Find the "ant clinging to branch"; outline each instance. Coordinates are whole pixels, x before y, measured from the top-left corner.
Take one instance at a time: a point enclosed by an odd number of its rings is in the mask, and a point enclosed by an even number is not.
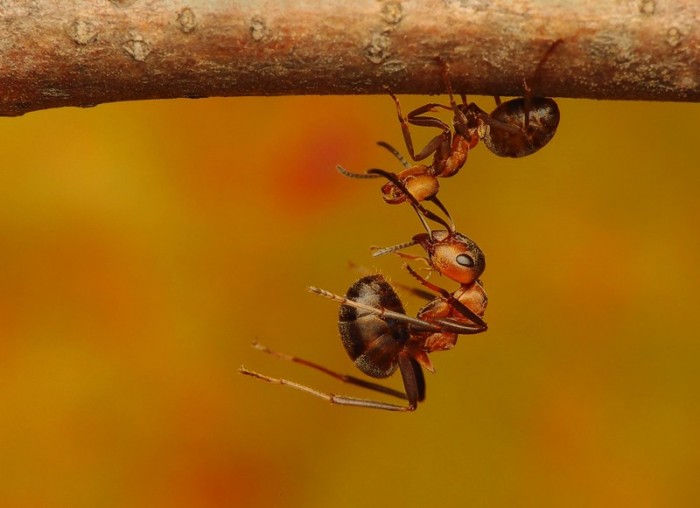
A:
[[[450,99],[450,104],[429,103],[419,107],[404,116],[399,100],[394,94],[390,94],[395,102],[405,144],[411,159],[417,164],[411,165],[391,146],[384,142],[377,143],[397,157],[404,167],[402,171],[394,175],[418,201],[431,201],[452,221],[446,209],[437,197],[440,186],[438,179],[454,176],[466,163],[469,153],[481,139],[490,151],[501,157],[523,157],[534,153],[542,148],[552,139],[558,127],[560,116],[557,104],[553,99],[533,96],[533,88],[524,80],[525,96],[504,102],[495,96],[497,106],[492,113],[488,114],[475,103],[468,102],[466,94],[461,94],[461,105],[456,102],[449,75],[448,64],[440,58],[442,76]],[[441,132],[430,140],[419,152],[415,151],[409,125],[439,128]],[[381,189],[384,201],[390,204],[398,204],[406,201],[406,196],[395,182],[390,179]],[[345,176],[356,178],[368,178],[387,177],[388,172],[374,168],[364,173],[353,173],[340,166],[336,168]],[[560,39],[551,44],[537,66],[532,81],[537,82],[544,64],[562,41]],[[438,110],[447,110],[453,113],[452,128],[439,118],[424,115]],[[433,159],[430,165],[419,163],[431,155]]]

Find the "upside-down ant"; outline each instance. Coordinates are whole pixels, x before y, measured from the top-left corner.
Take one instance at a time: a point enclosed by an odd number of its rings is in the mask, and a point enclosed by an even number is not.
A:
[[[434,153],[433,163],[430,167],[430,174],[435,177],[448,177],[456,174],[466,162],[469,151],[482,139],[491,152],[499,156],[516,158],[529,155],[543,148],[553,138],[559,123],[560,116],[557,104],[553,99],[533,96],[533,88],[524,80],[525,96],[501,103],[500,97],[495,97],[497,106],[490,115],[474,103],[469,103],[465,94],[461,94],[462,104],[456,104],[449,76],[447,63],[441,60],[443,78],[450,98],[450,106],[437,103],[430,103],[413,110],[406,117],[402,114],[399,99],[391,94],[396,104],[397,112],[405,143],[412,160],[419,162]],[[408,124],[440,128],[442,132],[436,136],[419,152],[415,153]],[[422,115],[437,109],[453,110],[454,135],[447,124],[437,118]],[[559,39],[552,43],[536,67],[532,81],[538,82],[543,65],[563,40]]]
[[[377,168],[368,169],[365,173],[353,173],[339,165],[335,167],[344,176],[361,179],[367,179],[384,177],[389,181],[381,187],[382,197],[387,204],[397,204],[409,201],[415,210],[424,216],[441,224],[450,229],[455,229],[451,217],[447,209],[436,196],[439,189],[439,183],[436,177],[432,175],[430,166],[420,165],[411,166],[401,154],[392,146],[380,140],[377,144],[392,153],[404,166],[404,170],[397,174]],[[422,201],[429,201],[434,203],[447,217],[450,221],[450,226],[438,216],[423,207],[420,203]]]
[[[456,344],[458,335],[482,333],[488,329],[483,319],[488,300],[479,278],[485,269],[485,256],[476,243],[457,232],[440,230],[416,235],[412,242],[384,250],[388,252],[419,243],[425,250],[431,267],[459,283],[460,287],[452,293],[426,280],[406,264],[406,269],[420,284],[439,295],[435,297],[422,289],[410,290],[417,295],[431,300],[419,310],[415,318],[407,315],[398,296],[390,284],[380,275],[365,276],[351,286],[345,297],[314,287],[309,287],[309,291],[340,302],[339,331],[347,353],[361,371],[373,378],[387,378],[399,369],[402,375],[405,393],[351,376],[335,372],[315,363],[296,357],[275,352],[256,343],[255,347],[274,356],[316,369],[344,382],[408,400],[407,406],[326,393],[298,383],[257,373],[241,367],[240,373],[273,383],[282,384],[327,400],[333,404],[354,406],[397,411],[413,411],[425,396],[425,383],[422,368],[435,372],[428,353],[450,349]],[[427,229],[427,225],[419,212],[421,220]]]
[[[428,353],[450,349],[456,344],[458,335],[486,332],[487,327],[480,318],[485,312],[487,297],[478,279],[484,265],[472,267],[473,280],[451,293],[428,282],[409,267],[409,272],[428,288],[442,294],[423,307],[415,318],[407,315],[397,294],[380,274],[363,277],[350,287],[345,297],[314,287],[309,287],[310,291],[341,303],[339,315],[339,331],[347,353],[360,371],[373,378],[385,378],[391,376],[398,368],[402,375],[405,393],[351,376],[337,373],[318,364],[296,357],[277,353],[257,343],[253,346],[269,354],[319,370],[344,382],[408,400],[407,406],[322,392],[304,385],[283,379],[270,377],[241,367],[240,373],[307,392],[335,404],[398,411],[413,411],[425,397],[425,383],[422,367],[434,372]]]
[[[381,189],[384,201],[390,204],[398,204],[408,200],[407,194],[415,198],[410,200],[415,209],[420,209],[426,217],[436,221],[434,214],[416,206],[416,202],[431,201],[452,221],[449,212],[437,197],[440,186],[438,179],[453,176],[465,165],[470,150],[475,147],[480,138],[493,153],[502,157],[521,157],[532,154],[546,145],[556,133],[560,116],[556,102],[551,98],[533,97],[533,88],[524,80],[525,96],[504,102],[495,96],[497,107],[490,115],[474,103],[469,103],[465,94],[461,94],[462,104],[457,104],[449,77],[447,63],[441,60],[443,78],[449,95],[450,105],[435,103],[425,104],[404,116],[398,99],[394,94],[390,94],[395,102],[405,144],[412,160],[418,163],[433,154],[432,164],[409,164],[394,147],[384,142],[377,143],[392,153],[405,168],[396,174],[375,168],[370,169],[363,173],[352,173],[338,164],[337,168],[343,175],[354,178],[376,178],[382,176],[389,180]],[[423,149],[416,154],[408,125],[436,127],[443,131],[425,145]],[[453,111],[453,133],[448,125],[438,118],[422,115],[437,109]],[[537,66],[533,80],[537,80],[543,65],[562,40],[558,39],[551,45]]]

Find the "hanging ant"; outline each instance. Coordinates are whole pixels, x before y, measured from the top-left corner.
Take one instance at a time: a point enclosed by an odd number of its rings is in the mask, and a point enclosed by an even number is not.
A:
[[[405,143],[412,161],[419,162],[434,153],[430,174],[435,177],[448,177],[457,173],[466,162],[470,150],[482,139],[489,150],[498,156],[518,158],[529,155],[543,148],[553,138],[559,123],[560,116],[557,104],[553,99],[533,96],[533,88],[524,80],[525,96],[502,103],[499,96],[495,97],[497,106],[490,115],[474,103],[469,103],[465,94],[461,94],[462,104],[456,104],[449,76],[447,63],[440,60],[443,78],[450,98],[450,106],[432,102],[422,106],[403,116],[398,98],[391,94],[396,104],[397,112]],[[440,128],[442,132],[429,141],[423,149],[415,153],[408,124]],[[438,118],[420,115],[438,109],[453,110],[453,134],[448,125]],[[533,81],[537,81],[544,64],[562,40],[558,39],[551,45],[536,67]]]
[[[477,250],[470,253],[470,266],[463,266],[465,284],[452,294],[426,280],[406,265],[406,270],[424,286],[440,295],[421,308],[415,318],[407,315],[398,296],[390,284],[380,274],[363,277],[350,287],[345,297],[314,287],[307,288],[312,292],[340,302],[339,331],[347,353],[360,371],[373,378],[385,378],[391,376],[397,369],[401,372],[405,393],[378,384],[335,372],[321,365],[293,356],[277,353],[255,342],[255,347],[271,355],[316,369],[344,382],[408,400],[406,406],[378,401],[325,393],[301,384],[283,379],[270,377],[241,367],[238,372],[269,382],[288,386],[324,399],[333,404],[397,411],[413,411],[425,397],[425,380],[422,368],[435,372],[428,353],[450,349],[456,344],[458,335],[482,333],[488,327],[482,320],[487,304],[487,297],[478,278],[485,268],[483,253],[473,243]]]
[[[274,356],[316,369],[342,381],[408,400],[407,406],[325,393],[295,382],[271,377],[241,368],[240,372],[266,381],[289,386],[327,400],[331,403],[397,411],[413,411],[425,396],[425,383],[422,368],[434,372],[428,353],[450,349],[456,344],[458,335],[482,333],[488,329],[483,319],[488,300],[479,278],[485,269],[485,256],[477,244],[465,236],[451,230],[430,231],[421,211],[417,209],[418,215],[428,233],[419,234],[409,243],[383,250],[390,252],[415,244],[422,245],[428,256],[427,261],[433,269],[458,282],[461,286],[452,293],[428,281],[406,264],[408,272],[433,293],[417,288],[410,289],[413,294],[430,300],[419,311],[415,318],[406,315],[400,299],[390,284],[380,275],[365,276],[352,285],[344,297],[310,286],[309,291],[340,302],[339,328],[342,341],[349,356],[362,372],[374,378],[387,378],[399,369],[402,375],[405,393],[351,376],[337,373],[310,361],[276,352],[256,343],[255,347]]]
[[[557,104],[552,98],[533,97],[533,88],[524,80],[525,96],[504,102],[495,96],[497,107],[490,115],[474,103],[469,103],[465,94],[461,94],[462,104],[457,104],[449,77],[447,63],[441,60],[443,77],[450,99],[450,105],[435,103],[425,104],[404,116],[398,98],[390,93],[396,105],[397,113],[408,152],[413,162],[419,162],[434,154],[431,165],[421,164],[412,165],[392,146],[381,140],[378,144],[392,153],[404,165],[404,170],[396,174],[375,168],[370,169],[363,173],[353,173],[338,165],[337,170],[343,175],[354,178],[371,178],[384,177],[390,180],[380,188],[384,201],[389,204],[398,204],[410,199],[415,209],[420,209],[426,217],[436,221],[434,214],[416,206],[415,202],[431,201],[447,216],[451,224],[448,229],[454,230],[454,224],[448,211],[437,197],[440,186],[438,179],[455,175],[465,165],[470,150],[478,144],[480,138],[494,154],[504,157],[521,157],[532,154],[546,145],[556,133],[560,116]],[[438,127],[442,132],[429,141],[423,149],[416,154],[408,125]],[[447,124],[438,118],[421,115],[443,108],[453,112],[453,132]],[[562,40],[558,39],[552,44],[538,64],[534,74],[536,81],[544,64]]]

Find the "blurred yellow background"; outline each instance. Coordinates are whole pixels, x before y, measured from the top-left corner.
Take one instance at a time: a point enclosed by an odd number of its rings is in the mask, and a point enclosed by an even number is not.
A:
[[[410,283],[398,257],[370,258],[368,246],[402,243],[422,228],[409,207],[384,205],[376,181],[348,180],[334,170],[338,162],[354,172],[377,166],[397,172],[400,164],[373,143],[384,139],[405,151],[392,100],[382,97],[243,98],[110,104],[90,109],[60,109],[0,120],[0,460],[0,505],[10,507],[128,507],[587,506],[697,506],[700,464],[700,292],[698,104],[617,103],[562,100],[559,133],[543,151],[522,160],[500,159],[479,145],[459,175],[442,181],[441,195],[462,232],[474,239],[487,255],[488,333],[462,339],[453,351],[432,355],[438,374],[427,374],[427,399],[413,415],[332,406],[307,395],[238,375],[239,365],[345,395],[371,395],[304,368],[271,358],[249,347],[252,340],[358,375],[344,352],[336,329],[337,305],[304,291],[309,283],[342,294],[360,274],[349,263]],[[406,111],[427,101],[425,97],[402,97]],[[410,314],[423,302],[402,293]],[[416,139],[426,141],[432,130],[415,128]],[[493,99],[476,98],[488,110]]]

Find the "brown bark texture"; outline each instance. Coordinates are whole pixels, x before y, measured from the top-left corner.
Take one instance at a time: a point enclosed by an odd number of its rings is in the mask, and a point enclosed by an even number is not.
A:
[[[300,0],[24,0],[0,0],[0,115],[13,116],[35,110],[65,106],[87,106],[114,101],[162,98],[259,95],[358,94],[398,93],[433,94],[446,92],[438,59],[448,63],[455,90],[472,94],[520,96],[526,79],[540,96],[663,101],[700,101],[700,3],[696,0],[361,0],[346,1]],[[558,39],[562,40],[534,77],[538,64],[549,47]]]

